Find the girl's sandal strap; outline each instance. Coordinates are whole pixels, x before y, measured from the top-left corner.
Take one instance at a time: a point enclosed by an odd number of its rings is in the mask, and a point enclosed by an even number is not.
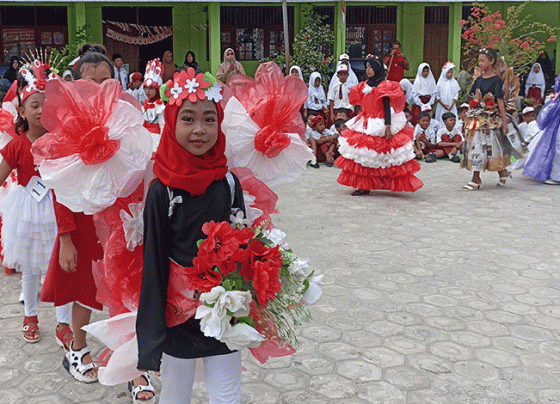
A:
[[[66,354],[63,361],[63,365],[66,370],[77,380],[85,383],[89,383],[96,382],[98,379],[97,375],[93,376],[88,376],[85,374],[97,366],[92,362],[88,364],[83,364],[82,360],[84,356],[90,354],[90,351],[85,347],[78,351],[74,350],[72,347],[72,343],[70,343],[69,351]]]
[[[467,184],[463,186],[462,190],[464,191],[468,191],[479,190],[481,185],[471,181]]]
[[[26,342],[31,343],[35,343],[39,341],[41,337],[38,331],[39,331],[38,324],[38,320],[37,316],[30,316],[24,318],[22,330],[23,332],[22,337]],[[34,337],[36,336],[36,338],[30,338],[29,336],[26,336],[26,333],[30,333]],[[28,324],[34,323],[32,326]]]
[[[70,343],[72,342],[73,338],[73,332],[69,325],[66,325],[66,326],[59,330],[57,326],[55,329],[55,339],[58,345],[62,347],[66,352],[68,352],[70,348]]]
[[[148,384],[146,385],[142,385],[134,386],[132,381],[128,381],[128,388],[132,395],[133,403],[136,404],[151,404],[155,403],[155,389],[151,383],[149,375],[145,373],[141,376],[144,377]],[[137,398],[137,394],[141,392],[152,392],[152,397],[148,399],[141,399]]]

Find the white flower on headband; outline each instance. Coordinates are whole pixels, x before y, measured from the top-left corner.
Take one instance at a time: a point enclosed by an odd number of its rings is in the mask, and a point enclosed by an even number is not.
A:
[[[183,88],[176,82],[175,82],[173,87],[169,89],[173,97],[173,98],[177,99],[183,90]]]
[[[188,78],[186,81],[186,85],[185,83],[184,88],[188,90],[189,94],[198,92],[197,91],[197,87],[199,87],[199,83],[197,82],[196,78],[189,80]]]
[[[207,99],[214,102],[218,102],[222,100],[223,96],[221,92],[221,87],[220,85],[216,83],[210,88],[205,92],[206,96]]]

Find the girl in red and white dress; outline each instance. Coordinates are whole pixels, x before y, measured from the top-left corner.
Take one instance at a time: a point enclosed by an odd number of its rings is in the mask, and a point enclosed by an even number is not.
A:
[[[17,135],[0,151],[3,159],[0,165],[0,183],[4,182],[13,170],[17,170],[18,185],[2,200],[1,207],[3,220],[2,229],[2,239],[4,250],[4,265],[22,273],[22,283],[25,311],[23,326],[23,338],[26,342],[35,343],[39,341],[41,336],[38,327],[38,316],[37,298],[41,275],[46,274],[56,235],[56,220],[53,207],[53,198],[51,190],[43,184],[34,164],[31,149],[32,144],[47,132],[40,121],[43,104],[45,99],[44,90],[47,78],[53,78],[48,66],[35,59],[33,66],[25,65],[21,70],[18,80],[20,91],[18,97],[18,117],[16,124]],[[56,307],[58,325],[56,329],[57,342],[64,347],[72,338],[72,332],[69,327],[70,319],[70,305]]]
[[[420,168],[420,164],[414,160],[413,142],[413,128],[406,126],[406,117],[402,110],[405,103],[405,95],[399,83],[387,81],[384,65],[380,58],[375,56],[366,58],[366,73],[369,79],[353,87],[349,96],[351,104],[363,106],[359,115],[347,122],[347,130],[343,131],[339,141],[339,151],[341,155],[334,163],[342,169],[337,182],[357,189],[351,195],[356,196],[367,195],[372,189],[381,189],[396,192],[404,191],[413,192],[422,187],[423,183],[414,175]]]
[[[162,65],[159,59],[155,59],[147,63],[143,86],[147,99],[143,104],[143,112],[145,120],[144,126],[153,134],[154,147],[154,151],[156,150],[159,143],[161,133],[163,129],[165,121],[163,112],[165,107],[160,97],[160,87],[162,84]]]

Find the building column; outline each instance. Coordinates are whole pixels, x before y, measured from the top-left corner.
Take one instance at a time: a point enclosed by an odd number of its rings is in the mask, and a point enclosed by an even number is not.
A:
[[[77,2],[67,6],[68,32],[68,43],[72,44],[76,43],[77,39],[76,37],[77,33],[81,28],[86,26],[86,8],[84,2]]]
[[[339,55],[345,53],[346,31],[346,20],[343,21],[342,2],[337,1],[335,5],[335,9],[334,22],[333,32],[335,37],[334,48],[334,57],[335,63],[338,59]]]
[[[221,51],[220,8],[220,3],[214,2],[208,4],[208,20],[209,42],[210,71],[212,74],[216,74],[220,64],[222,56]]]
[[[462,3],[450,3],[448,40],[448,50],[449,60],[456,65],[455,74],[456,74],[460,71],[461,61],[461,39],[462,27],[458,23],[462,18]]]

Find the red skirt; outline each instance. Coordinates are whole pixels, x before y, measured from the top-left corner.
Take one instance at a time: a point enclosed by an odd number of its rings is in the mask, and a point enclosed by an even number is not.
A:
[[[92,261],[102,259],[103,251],[96,235],[92,216],[81,213],[74,213],[74,219],[77,229],[71,232],[71,239],[77,251],[77,263],[75,272],[64,272],[59,264],[60,238],[57,237],[42,290],[41,300],[45,302],[53,302],[57,307],[72,302],[78,302],[83,305],[100,311],[104,308],[96,299],[97,290],[92,271]]]

